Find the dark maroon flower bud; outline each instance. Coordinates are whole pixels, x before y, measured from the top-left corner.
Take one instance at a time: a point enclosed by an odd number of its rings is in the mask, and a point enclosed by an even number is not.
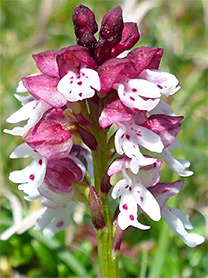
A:
[[[61,159],[67,156],[71,150],[73,143],[72,137],[69,131],[64,129],[64,126],[60,123],[56,121],[52,120],[45,120],[41,119],[33,128],[32,127],[24,139],[29,139],[25,142],[41,155],[49,160],[52,159]]]
[[[83,128],[79,125],[77,123],[77,130],[80,135],[81,136],[84,143],[92,150],[96,150],[98,145],[98,144],[95,138],[90,132]]]
[[[97,41],[93,34],[92,34],[88,32],[86,32],[83,36],[80,43],[82,46],[87,47],[92,57],[94,57],[94,50],[95,46],[97,43]]]
[[[161,48],[143,47],[139,47],[130,52],[127,57],[133,62],[138,73],[139,74],[145,69],[158,69],[163,53],[163,49]]]
[[[122,8],[118,6],[111,10],[104,16],[102,21],[100,30],[99,35],[100,38],[104,38],[107,43],[112,47],[117,45],[121,39],[123,27]]]
[[[103,213],[103,206],[100,197],[93,186],[91,184],[89,194],[89,204],[92,220],[94,226],[96,230],[99,230],[104,228],[105,227],[105,223]]]
[[[110,176],[107,175],[107,171],[104,175],[104,176],[101,182],[101,186],[100,189],[101,193],[103,193],[108,194],[108,193],[111,188],[110,180]]]
[[[73,21],[75,28],[75,34],[77,38],[77,43],[80,44],[82,38],[85,33],[87,32],[91,34],[95,34],[97,32],[98,28],[98,26],[95,20],[95,17],[93,12],[87,7],[81,4],[75,8],[75,9],[73,13]]]
[[[117,217],[115,221],[114,219],[114,226],[116,226],[116,229],[113,241],[113,252],[119,251],[120,249],[121,244],[123,239],[124,233],[125,231],[120,228],[118,224]],[[116,215],[118,211],[118,210],[117,208]]]
[[[132,22],[126,22],[128,23],[124,23],[124,27],[122,32],[122,36],[120,42],[112,49],[111,53],[112,57],[115,57],[124,51],[130,49],[137,43],[140,38],[140,33],[138,29],[137,24]]]

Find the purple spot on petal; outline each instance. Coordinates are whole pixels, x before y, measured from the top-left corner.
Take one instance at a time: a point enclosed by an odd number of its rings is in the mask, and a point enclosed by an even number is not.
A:
[[[62,227],[64,225],[64,221],[59,221],[56,225],[58,228]]]
[[[122,134],[121,138],[123,138],[125,134]]]
[[[138,193],[140,193],[139,189],[137,192]]]
[[[142,201],[145,199],[141,196],[140,199]]]
[[[133,87],[132,92],[137,92],[137,90],[138,89],[134,88]]]
[[[79,96],[82,97],[82,94],[84,93],[79,93]]]
[[[124,188],[126,189],[130,186],[128,185]]]
[[[127,140],[131,139],[130,138],[130,137],[127,133],[126,136]]]
[[[78,81],[80,82],[77,82],[77,85],[81,86],[82,85],[82,81]]]
[[[73,81],[70,81],[70,84],[73,84]]]
[[[163,89],[163,87],[161,85],[157,84],[157,86],[159,89]]]
[[[138,136],[142,136],[141,131],[140,131],[135,134]]]
[[[42,165],[42,160],[41,158],[38,162],[39,165]]]
[[[75,77],[71,76],[70,79],[73,79]]]
[[[133,101],[135,101],[135,98],[134,98],[130,96],[129,98]]]
[[[33,174],[32,173],[29,177],[30,180],[34,180],[35,179],[35,175]]]
[[[128,208],[127,204],[125,204],[122,206],[124,210],[128,210]]]
[[[132,191],[132,187],[129,187],[129,191]]]
[[[132,222],[134,220],[134,216],[131,214],[129,217]]]

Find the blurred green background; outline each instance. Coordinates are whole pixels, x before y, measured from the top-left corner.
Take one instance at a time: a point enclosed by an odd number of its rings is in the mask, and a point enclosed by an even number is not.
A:
[[[180,81],[182,88],[177,94],[166,100],[172,107],[176,115],[185,115],[179,139],[183,146],[180,150],[174,150],[175,157],[190,160],[192,164],[191,168],[195,173],[192,177],[186,178],[184,187],[179,195],[171,199],[169,204],[177,207],[189,214],[194,227],[194,231],[206,236],[207,228],[206,216],[208,211],[207,196],[207,99],[206,95],[208,58],[207,53],[208,39],[207,35],[208,25],[208,1],[194,0],[187,1],[175,0],[136,1],[132,0],[124,1],[93,1],[81,1],[94,11],[98,23],[100,23],[103,15],[109,10],[118,5],[123,6],[124,20],[137,22],[142,35],[140,41],[137,46],[145,45],[164,48],[164,56],[161,63],[160,69],[175,74]],[[13,97],[19,80],[25,76],[37,72],[32,54],[51,49],[57,50],[61,48],[75,43],[72,19],[72,11],[80,1],[68,0],[1,0],[1,46],[0,50],[1,58],[1,79],[0,83],[1,99],[2,130],[13,126],[6,123],[8,116],[19,108],[21,104]],[[35,232],[32,228],[21,234],[16,234],[6,241],[1,241],[1,254],[0,265],[1,277],[98,277],[98,262],[96,256],[96,240],[91,224],[88,209],[82,205],[76,206],[75,221],[65,232],[58,233],[52,240],[47,240],[41,232]],[[130,228],[126,231],[121,253],[120,265],[121,277],[156,278],[203,278],[208,277],[207,270],[206,243],[193,249],[189,248],[176,236],[172,232],[162,219],[158,224],[146,218],[142,221],[148,223],[153,227],[148,232]],[[21,138],[2,134],[1,147],[1,174],[0,178],[1,186],[0,196],[1,214],[1,233],[13,225],[13,217],[27,216],[39,208],[39,203],[29,203],[24,200],[22,192],[18,191],[16,184],[12,184],[8,179],[9,174],[12,170],[21,169],[27,165],[28,161],[23,160],[12,160],[8,158],[13,149],[22,142]],[[162,181],[175,181],[178,177],[165,166],[162,171]]]

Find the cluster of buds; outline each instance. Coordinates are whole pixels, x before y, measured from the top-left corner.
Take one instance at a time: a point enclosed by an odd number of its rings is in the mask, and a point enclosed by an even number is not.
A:
[[[203,242],[203,237],[194,233],[189,233],[185,230],[192,228],[187,215],[177,209],[165,206],[168,199],[179,192],[183,185],[183,179],[170,183],[159,183],[162,160],[179,176],[186,177],[194,174],[188,169],[190,162],[172,157],[170,150],[180,146],[177,138],[183,117],[175,115],[171,108],[160,97],[173,95],[180,89],[177,78],[171,74],[158,70],[164,49],[144,46],[136,48],[124,57],[123,52],[132,48],[140,38],[140,33],[135,23],[123,21],[121,8],[117,7],[109,11],[103,18],[97,40],[94,34],[99,30],[93,12],[81,4],[75,8],[73,15],[77,45],[70,46],[57,51],[52,50],[32,55],[41,73],[34,74],[21,79],[15,97],[22,103],[22,107],[8,118],[8,123],[16,123],[24,120],[28,120],[25,126],[4,131],[10,134],[22,136],[26,141],[16,148],[10,158],[32,157],[33,161],[25,169],[11,172],[10,181],[21,184],[17,187],[26,193],[29,201],[40,199],[40,203],[45,207],[45,211],[37,220],[35,229],[42,229],[47,237],[51,237],[57,232],[64,229],[69,223],[74,204],[81,196],[89,202],[93,225],[97,230],[105,228],[105,218],[103,214],[102,200],[101,196],[110,192],[113,199],[119,198],[119,205],[115,215],[114,223],[117,228],[114,240],[116,249],[123,230],[130,226],[145,230],[151,228],[138,222],[139,214],[144,213],[157,222],[162,217],[176,234],[189,246],[193,247]],[[144,154],[143,149],[153,152],[152,156]],[[160,154],[162,159],[154,158],[154,153]]]

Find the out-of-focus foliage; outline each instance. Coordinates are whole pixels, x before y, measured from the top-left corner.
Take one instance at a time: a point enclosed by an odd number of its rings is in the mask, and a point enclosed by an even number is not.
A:
[[[164,55],[160,69],[175,74],[180,81],[182,88],[177,94],[167,100],[176,114],[185,116],[179,138],[183,146],[180,150],[174,152],[177,157],[190,160],[192,164],[191,169],[195,172],[194,176],[185,179],[185,185],[179,196],[172,198],[169,205],[175,205],[190,215],[196,232],[205,235],[206,231],[207,197],[207,155],[206,134],[207,99],[206,95],[207,79],[207,33],[208,6],[206,0],[194,0],[186,1],[174,0],[136,1],[132,0],[120,1],[82,1],[93,10],[99,23],[106,11],[120,4],[124,9],[124,18],[129,21],[137,21],[142,34],[141,39],[138,45],[158,46],[164,48]],[[12,0],[1,0],[1,65],[1,79],[0,84],[2,125],[3,129],[12,127],[4,122],[10,114],[18,109],[20,105],[13,95],[21,77],[37,72],[34,61],[30,55],[46,50],[52,49],[56,50],[75,43],[75,39],[71,17],[74,8],[80,1],[68,0]],[[0,265],[1,277],[96,277],[98,272],[96,253],[96,242],[95,235],[91,226],[88,209],[81,205],[76,208],[75,220],[76,224],[72,224],[65,233],[60,233],[50,240],[46,239],[41,232],[36,232],[30,229],[22,234],[16,234],[6,241],[1,241],[1,254]],[[200,277],[207,278],[206,243],[193,249],[185,246],[183,242],[172,233],[162,219],[158,224],[146,218],[142,222],[149,222],[152,227],[150,231],[141,231],[131,228],[127,230],[122,247],[120,263],[121,277],[178,278]],[[24,200],[22,192],[19,192],[16,185],[9,182],[8,177],[11,170],[23,168],[27,163],[23,160],[12,160],[7,157],[16,146],[22,142],[21,138],[2,134],[0,166],[2,170],[0,178],[1,186],[0,198],[1,212],[1,233],[13,224],[13,217],[27,216],[39,208],[38,202],[32,205]],[[164,166],[161,180],[169,182],[179,178]]]

